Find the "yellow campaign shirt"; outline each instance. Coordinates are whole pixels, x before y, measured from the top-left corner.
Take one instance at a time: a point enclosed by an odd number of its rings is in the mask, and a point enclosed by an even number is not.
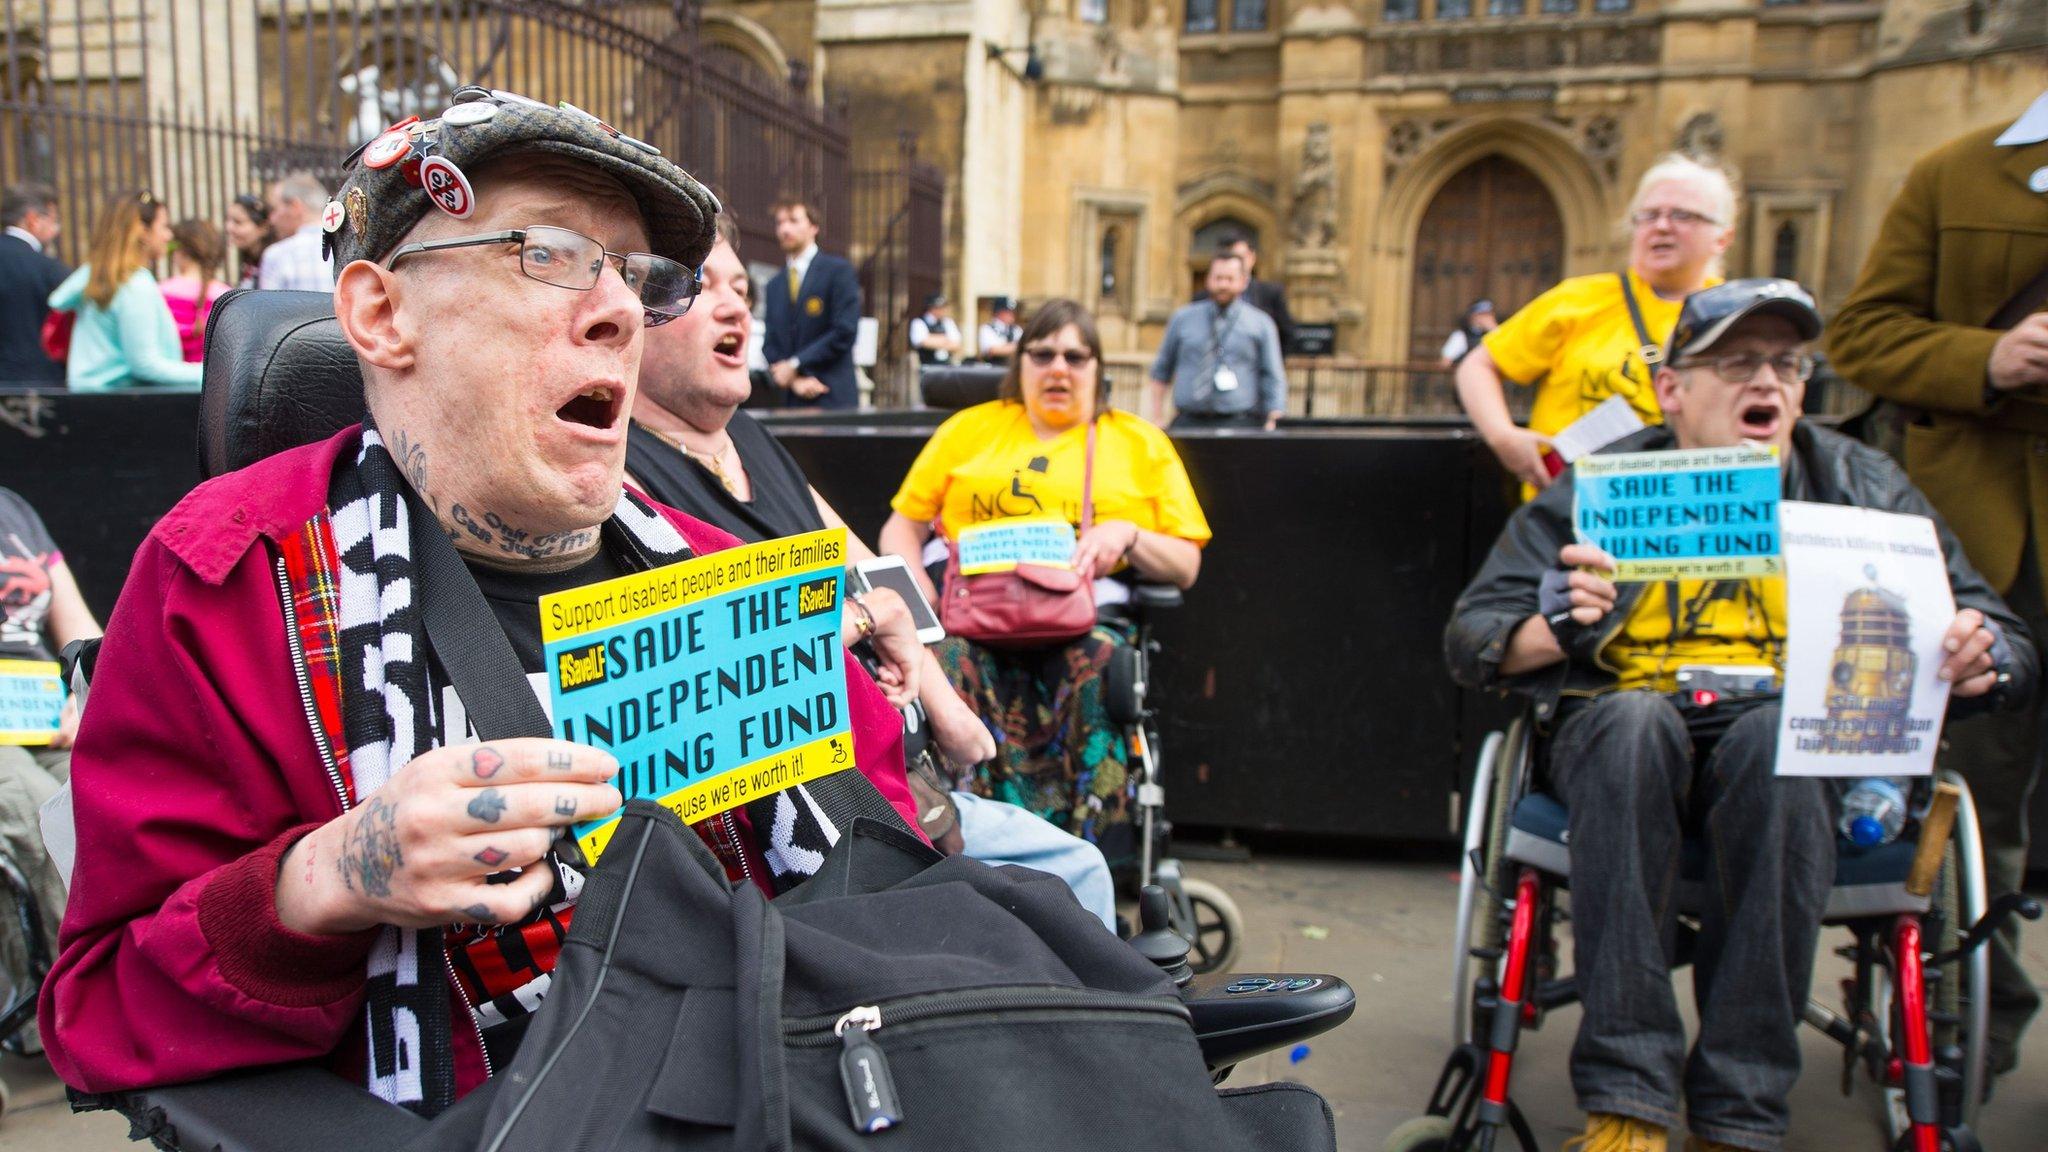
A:
[[[1567,279],[1539,296],[1483,338],[1484,344],[1504,379],[1537,388],[1528,427],[1539,433],[1553,436],[1612,395],[1623,395],[1647,424],[1661,424],[1663,419],[1617,274],[1604,273]],[[1649,335],[1659,348],[1668,341],[1683,302],[1662,300],[1632,270],[1628,274]],[[1710,278],[1706,286],[1721,282]]]
[[[1663,581],[1649,584],[1621,629],[1601,650],[1601,661],[1619,674],[1618,689],[1645,689],[1666,694],[1676,690],[1676,670],[1690,664],[1769,666],[1784,673],[1786,596],[1783,576],[1740,579]]]
[[[1022,403],[998,400],[963,410],[945,421],[922,449],[891,503],[892,509],[917,522],[940,521],[944,536],[955,539],[962,527],[1006,518],[1056,516],[1079,526],[1086,450],[1086,427],[1078,425],[1047,441],[1036,437]],[[1212,534],[1177,452],[1163,431],[1133,414],[1111,409],[1098,420],[1093,500],[1096,520],[1127,520],[1139,527],[1206,545]]]

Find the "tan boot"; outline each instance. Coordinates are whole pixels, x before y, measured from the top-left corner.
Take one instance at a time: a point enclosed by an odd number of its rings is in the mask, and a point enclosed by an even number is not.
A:
[[[1666,1152],[1668,1143],[1666,1131],[1662,1128],[1632,1117],[1591,1112],[1587,1117],[1585,1134],[1566,1140],[1562,1152]]]

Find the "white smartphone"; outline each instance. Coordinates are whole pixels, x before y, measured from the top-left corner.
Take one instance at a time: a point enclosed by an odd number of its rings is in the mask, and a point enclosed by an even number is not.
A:
[[[900,556],[884,555],[859,562],[852,571],[861,586],[860,591],[869,591],[875,588],[886,588],[898,594],[910,609],[920,643],[931,644],[945,638],[946,634],[936,612],[927,600]]]

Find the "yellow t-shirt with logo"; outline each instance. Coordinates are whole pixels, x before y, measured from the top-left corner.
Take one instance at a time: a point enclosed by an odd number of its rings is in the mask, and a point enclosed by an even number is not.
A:
[[[1048,440],[1039,440],[1021,403],[998,400],[963,410],[945,421],[922,449],[891,503],[892,509],[917,522],[940,521],[944,536],[955,539],[963,527],[999,519],[1051,516],[1079,525],[1086,456],[1086,427],[1077,425]],[[1098,420],[1093,499],[1096,520],[1128,520],[1140,528],[1205,544],[1212,535],[1175,447],[1162,431],[1135,415],[1111,409]]]
[[[1524,307],[1484,338],[1484,344],[1504,379],[1537,388],[1528,427],[1543,435],[1554,435],[1612,395],[1622,395],[1648,425],[1664,421],[1641,352],[1642,343],[1632,322],[1617,273],[1603,273],[1564,280]],[[1668,341],[1683,302],[1662,300],[1632,270],[1628,275],[1649,336],[1660,347]]]
[[[1618,689],[1645,689],[1666,694],[1676,690],[1676,673],[1681,666],[1693,664],[1768,666],[1784,672],[1786,596],[1783,576],[1740,579],[1663,581],[1649,584],[1625,623],[1600,651],[1601,662],[1618,672]]]

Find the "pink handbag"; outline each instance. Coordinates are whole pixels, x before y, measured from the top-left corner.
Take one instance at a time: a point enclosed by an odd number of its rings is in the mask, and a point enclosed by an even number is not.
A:
[[[958,543],[950,543],[940,609],[941,622],[948,633],[993,648],[1032,648],[1070,641],[1087,633],[1097,620],[1091,577],[1075,570],[1022,562],[1011,570],[962,576]],[[1093,421],[1088,427],[1080,533],[1085,536],[1093,521],[1092,486],[1096,431]]]

